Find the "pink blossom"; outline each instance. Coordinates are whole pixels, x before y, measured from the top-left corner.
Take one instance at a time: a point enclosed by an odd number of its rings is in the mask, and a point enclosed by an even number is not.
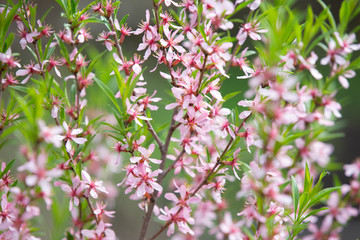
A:
[[[178,212],[178,208],[173,208],[169,210],[166,206],[164,209],[160,209],[162,215],[159,216],[159,219],[164,221],[168,221],[171,223],[168,228],[167,232],[167,236],[169,236],[173,234],[175,230],[175,226],[177,226],[180,231],[185,234],[187,234],[194,235],[194,231],[189,227],[188,223],[193,224],[194,224],[194,220],[190,215],[189,216],[187,211],[182,211]]]
[[[259,33],[265,33],[268,31],[265,29],[259,29],[260,22],[252,22],[251,23],[247,23],[243,24],[243,27],[241,27],[236,37],[238,40],[239,45],[243,45],[248,36],[252,39],[256,41],[259,40],[261,40],[261,35],[260,37]]]
[[[231,214],[230,212],[225,212],[223,220],[220,224],[219,227],[220,231],[225,235],[227,239],[232,240],[240,240],[244,239],[245,236],[244,235],[241,231],[241,226],[244,224],[241,222],[234,223],[232,219]]]
[[[96,41],[104,41],[104,44],[108,51],[111,51],[114,44],[115,44],[113,40],[112,41],[111,36],[114,36],[116,33],[112,31],[107,32],[103,31],[103,32],[99,34],[98,39],[97,37]]]
[[[318,58],[318,56],[312,50],[311,55],[311,56],[306,59],[299,55],[298,58],[300,60],[301,64],[300,68],[309,70],[311,74],[315,79],[319,80],[323,78],[323,77],[319,71],[317,70],[315,65]]]
[[[97,191],[103,192],[104,193],[109,194],[106,190],[104,186],[102,184],[104,183],[101,181],[93,181],[90,176],[86,171],[82,170],[81,174],[82,174],[83,181],[82,181],[85,185],[85,187],[83,188],[87,189],[87,192],[95,199],[99,198],[98,197]]]
[[[0,229],[3,230],[9,229],[12,230],[13,228],[13,222],[15,219],[14,211],[14,207],[12,203],[8,201],[6,194],[3,194],[2,197],[1,202],[0,221]]]
[[[56,139],[65,141],[65,145],[67,152],[70,152],[72,148],[70,141],[72,141],[78,144],[84,144],[87,140],[88,139],[84,138],[75,137],[84,131],[80,128],[73,129],[67,125],[67,124],[64,120],[63,125],[63,126],[65,130],[66,131],[64,136],[60,135],[56,135]]]
[[[189,204],[196,204],[200,202],[200,198],[196,196],[190,196],[190,193],[185,186],[186,185],[182,185],[179,187],[175,184],[177,190],[175,190],[175,192],[180,194],[180,197],[178,197],[173,193],[167,193],[163,196],[167,199],[173,202],[177,207],[182,208],[181,212],[182,211],[187,211],[189,212],[185,215],[189,215],[191,211]]]
[[[176,35],[179,30],[177,30],[171,33],[171,32],[169,29],[169,25],[165,25],[164,28],[164,33],[167,38],[167,40],[161,39],[160,40],[161,45],[166,48],[168,49],[167,60],[173,53],[173,48],[179,52],[180,53],[184,53],[185,51],[185,49],[181,46],[179,44],[184,38],[185,37],[181,34],[177,36]]]
[[[23,84],[27,83],[30,78],[33,74],[40,74],[42,71],[39,64],[34,64],[32,61],[30,64],[23,66],[26,68],[24,69],[17,70],[16,75],[17,76],[28,76],[20,83]]]
[[[18,30],[19,35],[21,36],[20,43],[22,49],[25,49],[27,44],[28,43],[32,43],[39,35],[39,34],[36,30],[30,33],[25,30],[25,27],[23,23],[22,22],[17,24]]]
[[[175,163],[174,168],[174,173],[175,175],[179,174],[182,169],[190,176],[193,177],[195,177],[195,173],[191,170],[191,166],[194,160],[193,159],[191,156],[185,156],[185,158],[184,155]],[[177,157],[180,153],[180,151],[178,149],[174,148],[174,150],[176,154],[174,155],[168,155],[167,158],[174,161],[178,158]],[[190,151],[191,153],[191,150]]]
[[[72,178],[72,186],[62,183],[58,183],[60,184],[61,188],[70,198],[69,206],[69,210],[71,211],[73,207],[73,205],[78,206],[80,201],[81,200],[79,200],[82,194],[82,192],[85,188],[85,185],[83,184],[78,176],[76,176]]]
[[[142,164],[137,167],[133,168],[132,173],[128,175],[126,182],[126,184],[130,186],[126,189],[125,193],[129,193],[132,189],[136,189],[136,195],[139,197],[143,197],[146,193],[148,194],[152,194],[156,189],[159,193],[163,189],[161,185],[156,182],[156,178],[154,178],[163,172],[159,169],[154,171],[153,172],[143,164]]]
[[[336,63],[340,65],[344,65],[346,62],[346,61],[342,55],[341,56],[342,50],[337,48],[336,45],[335,41],[332,39],[331,39],[328,44],[327,54],[325,58],[321,59],[320,63],[323,65],[328,65],[326,64],[332,63],[330,64]]]
[[[150,31],[146,31],[145,35],[143,37],[143,42],[139,44],[137,51],[141,51],[147,48],[147,49],[144,56],[145,61],[150,55],[152,50],[153,52],[157,51],[158,47],[157,42],[161,39],[160,34],[159,36],[155,27],[150,27]]]
[[[115,234],[113,230],[109,229],[103,221],[99,221],[101,222],[97,225],[95,230],[89,230],[85,229],[81,231],[82,235],[83,235],[89,239],[104,240],[114,240],[116,239]]]
[[[360,158],[357,158],[355,162],[351,164],[345,164],[343,168],[344,168],[345,172],[345,175],[349,177],[354,177],[352,178],[357,179],[360,174]]]
[[[139,28],[133,33],[136,35],[138,35],[144,32],[152,30],[150,28],[150,12],[147,8],[146,13],[146,19],[145,23],[143,20],[142,22],[139,26]]]
[[[0,53],[0,62],[5,65],[7,65],[10,69],[14,67],[16,67],[20,68],[21,66],[18,60],[16,60],[12,54],[11,48],[9,47],[6,51],[5,53]]]
[[[62,144],[61,139],[60,139],[56,136],[59,135],[63,133],[63,129],[59,126],[50,127],[46,126],[44,121],[43,120],[39,120],[38,125],[40,129],[40,137],[43,138],[46,143],[51,143],[56,147],[60,148]]]
[[[155,144],[151,144],[147,150],[146,148],[139,146],[138,149],[139,153],[140,151],[141,156],[139,157],[135,157],[135,156],[130,158],[131,163],[148,163],[148,161],[150,161],[154,163],[159,164],[161,163],[161,160],[155,159],[150,157],[152,154],[155,148]]]
[[[115,213],[115,211],[109,211],[105,210],[106,206],[106,204],[101,204],[103,203],[96,202],[96,208],[94,210],[94,214],[98,216],[99,219],[102,219],[104,215],[108,217],[113,218]]]
[[[128,108],[127,110],[127,114],[131,115],[130,116],[128,120],[127,120],[129,123],[133,121],[134,120],[136,124],[140,125],[138,126],[143,126],[139,119],[144,120],[151,120],[153,119],[143,116],[142,117],[142,112],[140,108],[136,107],[135,105],[131,105],[131,104],[127,98],[126,100],[126,104]]]
[[[344,53],[345,54],[349,54],[353,52],[354,51],[360,50],[360,44],[353,44],[354,40],[355,42],[356,37],[355,33],[351,33],[350,35],[345,35],[342,39],[338,32],[335,32],[334,34],[336,38],[338,43],[342,49]]]

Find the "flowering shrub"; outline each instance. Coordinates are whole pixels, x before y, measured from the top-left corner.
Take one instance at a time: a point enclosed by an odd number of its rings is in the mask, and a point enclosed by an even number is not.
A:
[[[15,147],[20,149],[17,160],[1,162],[1,189],[0,229],[1,239],[40,239],[46,230],[36,228],[44,213],[52,209],[54,224],[60,225],[71,219],[72,223],[47,237],[53,239],[116,239],[110,220],[117,214],[109,208],[119,192],[123,192],[144,211],[143,223],[137,228],[139,239],[155,239],[164,232],[172,239],[199,239],[203,236],[212,236],[217,239],[295,239],[306,229],[304,239],[340,239],[340,232],[350,219],[359,213],[360,190],[359,186],[360,160],[344,167],[345,175],[352,178],[349,185],[335,182],[335,187],[323,188],[322,184],[334,147],[326,142],[335,136],[333,126],[342,113],[336,93],[350,87],[349,81],[360,66],[360,59],[352,56],[360,47],[348,25],[360,12],[360,1],[344,0],[340,8],[338,25],[327,6],[320,0],[323,11],[316,17],[309,6],[305,18],[291,7],[294,1],[224,0],[154,0],[152,10],[147,10],[141,24],[134,30],[126,26],[127,16],[119,16],[120,0],[96,0],[81,8],[77,0],[56,0],[62,9],[64,29],[56,30],[46,23],[47,11],[42,17],[36,16],[38,6],[26,0],[8,1],[0,6],[0,131],[0,146],[6,150],[15,136]],[[171,96],[164,99],[147,89],[147,76],[161,78],[162,86]],[[135,54],[123,51],[129,35],[138,35],[143,38]],[[104,52],[92,57],[87,42],[94,38]],[[231,93],[223,94],[222,84],[232,78],[238,79]],[[33,58],[27,62],[11,49],[17,44]],[[152,237],[148,232],[149,223],[156,219],[163,225]],[[90,23],[101,25],[105,30],[96,37],[90,32]],[[238,106],[231,109],[224,107],[230,99],[236,99]],[[247,85],[244,79],[248,80],[248,89],[241,98],[239,86]],[[101,100],[104,95],[107,102],[97,102],[98,108],[91,107],[88,102]],[[107,56],[109,60],[107,69],[97,67]],[[68,202],[65,213],[59,206],[63,198]],[[171,114],[156,115],[160,107]],[[146,70],[145,65],[152,65],[153,70]],[[119,175],[120,183],[112,181]],[[11,25],[18,29],[14,34]]]

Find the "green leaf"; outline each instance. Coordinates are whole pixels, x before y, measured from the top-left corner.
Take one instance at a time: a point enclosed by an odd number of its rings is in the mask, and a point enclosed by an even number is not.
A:
[[[223,99],[226,101],[232,98],[241,93],[241,91],[237,91],[230,93],[224,96]]]
[[[44,21],[46,17],[50,12],[53,8],[54,7],[50,7],[44,14],[41,18],[41,22],[43,23],[43,21]]]
[[[297,185],[296,180],[293,175],[292,177],[291,175],[292,191],[293,198],[294,204],[294,209],[295,217],[297,212],[298,207],[299,197],[299,190]]]
[[[69,62],[70,62],[69,54],[67,49],[66,47],[60,38],[56,33],[55,35],[54,35],[56,39],[58,44],[59,44],[61,50],[62,56],[64,56],[66,61]]]
[[[312,211],[309,213],[304,217],[300,219],[300,222],[303,222],[304,221],[309,217],[316,214],[321,211],[328,209],[327,207],[323,207]]]
[[[99,85],[99,86],[109,99],[115,108],[117,109],[118,113],[121,113],[121,109],[120,109],[116,99],[114,95],[110,89],[100,80],[96,77],[94,77],[95,82]]]
[[[282,192],[291,182],[292,181],[288,181],[284,183],[279,186],[279,190]]]
[[[129,15],[130,14],[126,14],[121,20],[119,23],[120,27],[125,24],[126,21]]]
[[[100,54],[99,54],[93,59],[92,60],[87,69],[85,73],[85,77],[86,76],[92,71],[96,64],[106,52],[105,51],[103,52]]]
[[[304,184],[304,192],[309,192],[311,191],[312,183],[312,179],[310,177],[310,172],[309,167],[306,161],[305,175]]]
[[[321,0],[317,0],[320,4],[326,11],[328,18],[332,28],[333,28],[333,29],[335,32],[337,28],[336,27],[336,22],[328,6]]]
[[[340,29],[340,34],[343,34],[346,30],[346,28],[348,24],[350,16],[349,2],[347,1],[343,1],[341,5],[339,13]]]
[[[1,172],[0,177],[1,178],[10,170],[13,165],[15,161],[15,159],[14,159],[8,163],[5,168],[4,171]]]
[[[312,206],[316,204],[324,197],[330,194],[331,192],[341,189],[341,186],[336,186],[338,187],[333,187],[324,189],[320,191],[313,197],[312,198],[309,203],[310,206]]]

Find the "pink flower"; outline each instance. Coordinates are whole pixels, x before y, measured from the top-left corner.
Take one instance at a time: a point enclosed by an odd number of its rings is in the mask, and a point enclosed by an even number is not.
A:
[[[130,186],[126,189],[125,193],[129,193],[132,189],[136,189],[136,195],[139,197],[143,197],[147,192],[147,194],[151,194],[156,190],[161,193],[162,189],[163,189],[161,185],[156,182],[156,178],[154,178],[163,172],[159,169],[152,172],[151,172],[150,168],[146,167],[143,163],[134,168],[133,169],[132,173],[128,174],[128,176],[126,182],[126,184]]]
[[[242,101],[238,102],[238,105],[243,107],[247,107],[250,109],[240,113],[239,118],[242,119],[249,117],[252,112],[256,113],[257,112],[264,113],[265,109],[265,106],[261,103],[260,102],[261,98],[260,95],[256,95],[253,101],[245,100],[240,100]]]
[[[345,54],[349,54],[353,52],[354,51],[360,50],[360,44],[353,44],[354,40],[355,42],[356,37],[355,33],[351,33],[350,35],[345,35],[342,39],[337,31],[334,34],[336,38],[338,43],[342,49],[344,53]]]
[[[149,161],[153,162],[154,163],[159,164],[163,161],[157,159],[151,158],[150,157],[153,152],[155,148],[155,144],[151,144],[147,150],[146,148],[139,146],[138,149],[139,153],[140,151],[141,156],[139,157],[135,157],[135,156],[130,158],[131,163],[146,163]]]
[[[88,39],[92,39],[92,37],[87,31],[85,28],[81,28],[78,32],[77,38],[79,43],[85,43],[83,42],[90,40]]]
[[[206,186],[208,187],[206,188],[211,189],[211,194],[213,198],[217,203],[221,203],[222,202],[221,197],[222,192],[227,189],[224,188],[226,181],[224,177],[216,177],[211,183]]]
[[[173,53],[173,48],[177,50],[180,53],[184,53],[185,51],[185,50],[182,46],[178,45],[184,38],[185,37],[181,34],[177,36],[176,35],[179,30],[177,30],[172,33],[171,33],[169,29],[169,25],[165,25],[164,28],[164,33],[167,38],[167,40],[161,39],[160,40],[161,45],[166,48],[168,49],[167,58],[168,60]]]
[[[58,135],[55,137],[59,140],[61,140],[65,141],[65,145],[67,152],[70,152],[72,148],[70,141],[72,141],[78,144],[83,144],[88,140],[85,138],[80,138],[76,137],[76,136],[84,131],[81,128],[73,129],[71,129],[64,120],[63,125],[63,126],[65,130],[66,131],[64,136]]]
[[[7,65],[10,69],[14,67],[16,67],[20,68],[21,66],[18,60],[16,60],[12,54],[11,48],[9,47],[6,51],[6,53],[0,53],[0,62],[5,65]]]
[[[200,202],[200,198],[198,197],[190,196],[190,193],[185,186],[186,185],[181,185],[179,188],[176,183],[174,183],[177,189],[175,192],[180,194],[180,195],[179,199],[174,193],[167,193],[163,196],[167,199],[173,202],[179,209],[182,208],[182,211],[188,211],[187,215],[188,214],[190,214],[191,210],[189,204],[196,204]]]
[[[179,174],[182,169],[190,176],[193,177],[195,177],[195,173],[191,170],[191,166],[193,162],[194,161],[192,157],[188,156],[189,157],[184,157],[184,155],[175,163],[174,168],[174,173],[175,175]],[[174,148],[174,150],[176,154],[174,155],[168,155],[167,158],[174,161],[178,158],[177,157],[180,153],[180,151],[178,149]]]
[[[318,56],[312,50],[311,54],[312,55],[305,60],[302,56],[299,55],[298,58],[300,61],[301,62],[300,69],[305,69],[309,70],[311,74],[314,78],[318,80],[322,79],[323,76],[321,74],[316,68],[315,65],[318,58]]]
[[[53,67],[55,71],[56,75],[61,78],[61,74],[57,67],[57,66],[61,66],[62,64],[62,62],[61,61],[54,58],[55,57],[50,57],[49,60],[46,60],[42,63],[44,64],[48,64],[46,69],[48,70],[46,71],[51,71]]]
[[[98,216],[99,219],[102,219],[104,215],[108,217],[113,218],[115,213],[115,211],[109,211],[105,210],[106,206],[105,204],[102,204],[98,202],[96,202],[96,208],[94,210],[94,214]]]
[[[61,187],[62,190],[66,193],[67,193],[68,197],[70,197],[69,207],[69,211],[71,211],[73,207],[73,205],[78,206],[80,201],[79,198],[81,197],[82,193],[82,192],[85,188],[84,184],[83,184],[78,176],[76,176],[72,178],[72,186],[62,183],[59,183]]]
[[[17,24],[18,28],[18,32],[21,37],[20,42],[20,44],[23,50],[24,48],[25,50],[27,43],[32,43],[39,34],[36,30],[34,32],[30,32],[30,33],[25,30],[25,27],[23,23],[21,22]]]
[[[127,110],[127,114],[131,115],[130,116],[128,120],[126,121],[130,123],[131,122],[134,120],[136,124],[140,125],[138,126],[143,126],[139,119],[144,120],[151,120],[153,119],[144,116],[140,116],[142,115],[142,112],[140,108],[136,107],[136,105],[132,105],[128,99],[126,99],[126,104],[128,108]]]
[[[6,193],[5,195],[4,193],[2,196],[1,202],[0,221],[0,229],[5,230],[8,228],[8,229],[12,230],[13,228],[13,222],[15,219],[14,211],[14,207],[13,204],[8,202]]]
[[[194,224],[194,219],[189,215],[187,211],[182,211],[178,212],[178,207],[173,208],[169,210],[166,206],[164,209],[160,209],[161,213],[163,214],[159,216],[159,220],[167,221],[171,223],[168,228],[167,235],[168,236],[172,235],[173,234],[175,230],[175,226],[178,226],[178,228],[182,233],[187,234],[194,235],[194,231],[189,227],[188,223],[193,224]]]
[[[245,124],[244,126],[245,132],[242,132],[238,133],[238,136],[246,138],[245,139],[245,141],[247,145],[247,150],[250,152],[248,153],[252,152],[250,150],[250,146],[254,144],[255,140],[254,141],[255,129],[253,127],[249,126],[250,127],[245,127]]]
[[[93,181],[90,176],[86,171],[82,170],[81,174],[82,174],[83,181],[82,181],[85,185],[85,189],[87,189],[87,192],[95,199],[99,198],[98,197],[97,191],[100,191],[104,193],[109,194],[106,190],[104,186],[102,184],[104,183],[101,181]]]
[[[116,33],[112,31],[107,32],[103,31],[96,40],[97,41],[104,41],[104,44],[108,51],[111,51],[112,49],[112,47],[115,43],[114,42],[110,37],[115,35]]]
[[[330,64],[336,63],[340,65],[343,65],[347,62],[341,54],[342,53],[342,49],[338,49],[334,40],[332,39],[331,39],[328,44],[327,55],[319,62],[323,65],[326,65],[330,63],[332,63]]]
[[[159,36],[155,27],[150,27],[150,31],[146,31],[145,35],[143,37],[143,42],[139,44],[137,51],[141,51],[147,48],[147,49],[144,56],[145,61],[150,55],[152,50],[153,52],[157,51],[158,47],[157,42],[161,39],[160,34]]]
[[[268,31],[265,29],[259,29],[259,27],[260,23],[255,21],[254,22],[248,23],[243,24],[243,27],[241,27],[236,37],[238,40],[239,45],[243,45],[248,36],[252,39],[256,41],[259,40],[261,40],[261,35],[260,37],[259,33],[264,33]]]
[[[103,221],[99,221],[101,222],[97,225],[95,230],[89,230],[85,229],[81,231],[82,234],[89,239],[104,240],[115,240],[116,238],[115,234],[113,230],[109,229]]]
[[[33,74],[40,74],[42,71],[39,64],[35,64],[32,62],[29,64],[24,66],[25,68],[26,69],[21,69],[16,72],[16,76],[24,76],[29,75],[20,83],[23,84],[27,83],[30,78]]]
[[[44,121],[43,120],[39,120],[38,125],[40,130],[40,134],[39,136],[47,143],[51,143],[56,147],[60,148],[62,144],[61,139],[60,139],[56,136],[59,135],[63,133],[63,129],[59,126],[50,127],[46,126]]]
[[[351,164],[345,164],[343,168],[344,168],[345,172],[345,175],[349,177],[354,177],[352,178],[357,179],[360,174],[360,158],[357,158],[355,162]]]
[[[142,23],[138,26],[140,27],[136,30],[135,30],[134,34],[137,35],[138,35],[144,32],[152,30],[150,28],[150,13],[148,9],[146,11],[146,19],[145,23],[143,20]]]
[[[236,171],[237,170],[235,169],[240,170],[238,166],[242,164],[238,163],[239,159],[239,157],[238,156],[241,150],[241,148],[239,148],[233,153],[233,157],[231,161],[224,161],[223,164],[226,165],[231,166],[232,169],[235,177],[239,180],[241,180]]]
[[[154,105],[150,104],[154,102],[158,102],[162,99],[160,98],[156,98],[152,97],[156,94],[156,89],[153,94],[151,96],[147,96],[142,98],[137,102],[139,106],[140,106],[138,110],[141,111],[145,111],[143,110],[150,109],[151,111],[155,111],[158,110],[158,107]],[[130,96],[131,100],[135,102],[136,101],[138,97],[134,96]]]
[[[225,235],[224,238],[231,240],[239,240],[244,239],[245,236],[244,235],[241,231],[241,226],[244,224],[241,222],[234,223],[232,219],[231,214],[230,212],[225,212],[223,220],[220,224],[219,227],[220,231]]]

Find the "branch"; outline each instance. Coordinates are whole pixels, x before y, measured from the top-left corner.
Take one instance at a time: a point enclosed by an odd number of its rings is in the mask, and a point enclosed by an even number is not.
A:
[[[91,212],[94,216],[94,217],[95,220],[98,226],[99,222],[99,221],[95,214],[91,203],[88,197],[85,197],[86,200],[91,211]]]
[[[155,190],[150,199],[150,204],[149,202],[148,210],[145,215],[143,221],[140,234],[138,239],[140,240],[144,240],[152,215],[154,207],[156,203],[158,192],[159,191]],[[177,113],[177,109],[175,109],[173,113],[171,122],[170,126],[165,143],[162,147],[160,147],[161,154],[161,158],[162,162],[160,164],[159,169],[164,170],[166,158],[172,134],[179,125],[176,125],[175,122],[174,117]],[[157,180],[157,183],[161,185],[162,181],[166,175],[162,174],[160,174]]]
[[[115,28],[113,21],[111,17],[107,18],[107,19],[110,25],[111,30],[116,33],[114,36],[115,40],[115,45],[117,49],[117,51],[121,60],[124,61],[124,57],[123,55],[121,46],[120,46],[118,38],[116,29]]]
[[[145,120],[145,122],[148,128],[149,132],[150,132],[157,143],[160,149],[160,151],[163,147],[163,143],[161,141],[159,137],[153,128],[149,120]]]
[[[199,79],[198,87],[196,92],[197,96],[199,93],[199,89],[200,91],[202,81],[206,68],[206,63],[208,56],[208,54],[204,52],[205,57],[204,58],[204,63],[202,68],[201,71]]]
[[[177,162],[181,159],[185,152],[185,150],[183,149],[171,165],[164,171],[159,175],[158,179],[160,178],[162,179],[166,177],[169,172],[173,169]]]
[[[206,184],[213,173],[216,172],[217,168],[222,164],[222,159],[225,155],[229,149],[231,145],[234,140],[234,138],[231,138],[228,143],[226,147],[220,157],[218,157],[217,161],[213,167],[206,175],[202,181],[196,188],[193,192],[188,195],[188,198],[193,196]],[[172,222],[173,221],[167,221],[159,230],[154,236],[149,239],[152,240],[153,240],[163,232]],[[243,119],[243,120],[239,126],[239,127],[236,132],[236,134],[238,134],[240,130],[244,125],[247,120],[252,114],[250,114],[247,118]],[[175,215],[179,214],[183,207],[181,206]]]

